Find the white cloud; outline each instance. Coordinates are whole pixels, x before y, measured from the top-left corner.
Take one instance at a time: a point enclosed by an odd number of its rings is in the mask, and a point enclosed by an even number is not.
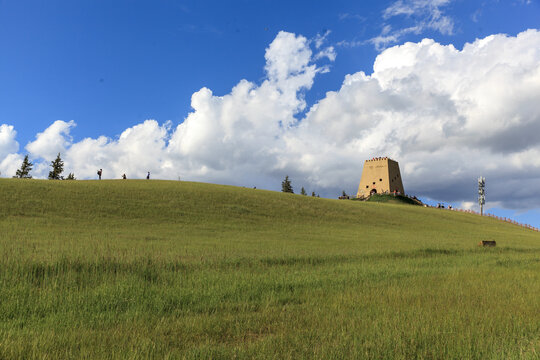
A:
[[[496,35],[468,44],[460,51],[451,46],[443,46],[431,40],[397,46],[386,50],[377,57],[371,77],[359,72],[347,77],[339,91],[330,93],[309,112],[295,134],[291,134],[291,151],[296,148],[321,160],[332,153],[332,165],[318,166],[326,178],[320,182],[338,184],[339,178],[352,178],[353,172],[345,169],[361,167],[362,159],[387,154],[398,159],[402,164],[409,191],[433,198],[459,200],[475,197],[475,178],[480,175],[488,177],[492,200],[499,198],[508,206],[533,206],[540,201],[540,194],[533,185],[540,177],[540,167],[535,156],[540,147],[540,106],[536,99],[540,86],[540,32],[531,30],[514,37]]]
[[[333,46],[330,46],[320,51],[315,55],[314,60],[318,60],[324,58],[328,58],[328,60],[333,61],[335,61],[337,54]]]
[[[22,160],[22,158],[17,152],[19,148],[19,144],[16,140],[16,132],[13,126],[5,124],[0,124],[0,173],[3,176],[9,177],[15,175],[16,170],[20,164]]]
[[[327,39],[331,32],[330,30],[326,30],[326,31],[323,35],[319,34],[317,34],[313,40],[316,49],[320,49],[322,46],[327,40]]]
[[[335,61],[337,54],[333,46],[329,46],[325,48],[321,49],[323,45],[326,41],[331,32],[329,29],[323,35],[317,34],[312,41],[314,43],[315,47],[318,51],[316,55],[313,58],[315,61],[326,57],[329,61]],[[324,70],[325,71],[329,70],[326,67]]]
[[[315,75],[324,70],[311,63],[312,54],[306,38],[281,31],[268,48],[265,55],[266,61],[267,80],[258,86],[245,80],[240,81],[228,95],[215,97],[209,89],[203,88],[192,96],[192,106],[194,110],[176,130],[172,136],[168,151],[179,159],[190,159],[184,164],[195,177],[238,183],[260,182],[267,183],[268,174],[273,172],[276,156],[283,146],[282,142],[283,134],[296,125],[297,121],[294,116],[305,108],[302,92],[312,86]]]
[[[259,86],[243,79],[225,96],[215,96],[210,89],[204,88],[193,94],[192,99],[193,112],[188,115],[184,122],[172,131],[153,120],[149,120],[126,130],[117,140],[104,137],[96,139],[88,138],[73,144],[69,134],[75,123],[58,121],[37,136],[37,139],[26,147],[35,156],[46,157],[62,152],[66,165],[66,171],[74,171],[79,178],[95,178],[96,170],[103,167],[104,177],[118,178],[123,172],[130,178],[144,176],[148,170],[156,177],[174,179],[179,177],[202,180],[243,184],[247,181],[265,181],[268,170],[272,168],[272,155],[284,132],[298,123],[294,115],[306,108],[302,93],[313,85],[314,76],[326,69],[315,65],[308,39],[281,31],[265,51],[267,78]],[[41,176],[47,175],[43,169]]]
[[[16,136],[16,132],[13,126],[5,124],[0,124],[0,157],[5,157],[10,153],[14,153],[18,151],[19,145],[17,141],[15,140]]]
[[[344,13],[343,13],[338,16],[338,17],[341,21],[350,19],[362,22],[366,21],[366,17],[362,16],[358,14]]]
[[[287,81],[290,77],[295,76],[308,75],[303,78],[308,81],[302,86],[309,86],[311,85],[315,69],[315,65],[308,66],[311,59],[312,52],[308,45],[308,40],[304,37],[282,31],[280,31],[265,53],[266,65],[265,67],[269,80],[278,84],[288,87]]]
[[[56,157],[58,153],[63,153],[70,142],[70,140],[68,136],[71,128],[75,126],[74,121],[65,122],[61,120],[57,120],[43,132],[36,135],[36,140],[27,144],[26,151],[27,149],[33,158],[43,158],[47,160],[52,160]]]
[[[403,39],[403,37],[409,34],[420,34],[428,30],[436,31],[444,35],[452,35],[454,31],[454,22],[452,18],[444,13],[443,9],[447,6],[451,4],[452,0],[397,0],[383,11],[383,20],[388,21],[395,17],[406,17],[408,26],[392,29],[390,24],[384,23],[380,34],[369,41],[376,46],[376,50],[382,50],[388,46],[397,43]]]
[[[386,19],[396,16],[403,15],[407,16],[411,16],[425,13],[429,13],[432,17],[436,17],[440,16],[439,12],[441,7],[447,6],[453,0],[398,0],[393,3],[387,8],[383,11],[383,17]]]
[[[20,168],[23,158],[20,154],[14,153],[6,154],[0,162],[0,175],[4,177],[10,177],[14,176],[18,168]]]
[[[299,120],[295,118],[305,107],[303,93],[312,86],[315,76],[324,69],[313,63],[315,58],[305,37],[281,32],[266,50],[266,78],[260,85],[242,79],[228,94],[219,97],[205,87],[192,95],[193,111],[175,128],[150,120],[127,129],[116,140],[104,137],[73,142],[69,134],[75,123],[55,122],[27,146],[28,150],[46,159],[62,149],[66,162],[66,172],[73,170],[78,178],[94,178],[97,168],[104,168],[104,178],[118,178],[125,172],[129,178],[142,178],[148,170],[157,178],[196,180],[277,189],[283,177],[290,174],[294,186],[330,196],[356,190],[364,160],[376,156],[389,156],[400,161],[406,192],[447,202],[470,204],[476,199],[476,178],[481,175],[487,177],[487,200],[508,208],[521,209],[536,207],[540,200],[540,193],[537,188],[540,177],[540,109],[537,99],[540,89],[540,31],[529,30],[514,37],[495,35],[465,45],[462,50],[430,40],[388,48],[377,57],[372,74],[357,73],[346,76],[340,89],[329,92]]]
[[[470,201],[465,201],[467,202],[462,202],[460,206],[458,207],[464,210],[474,210],[476,205],[474,202]]]
[[[120,178],[124,173],[130,178],[142,178],[148,170],[154,174],[164,176],[167,162],[166,151],[166,143],[168,134],[167,125],[159,126],[155,120],[147,120],[142,123],[127,129],[115,140],[102,137],[95,139],[87,138],[70,146],[64,155],[66,171],[75,173],[79,178],[95,178],[97,170],[103,168],[103,178]]]

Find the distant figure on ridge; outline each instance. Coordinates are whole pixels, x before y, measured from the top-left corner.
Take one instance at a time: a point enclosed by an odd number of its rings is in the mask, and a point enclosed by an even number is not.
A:
[[[101,179],[102,173],[102,169],[99,169],[97,172],[97,174],[99,178],[100,181]]]
[[[146,179],[149,180],[150,178],[150,172],[148,172]]]
[[[125,172],[122,176],[122,180],[123,178],[124,180],[127,179]]]

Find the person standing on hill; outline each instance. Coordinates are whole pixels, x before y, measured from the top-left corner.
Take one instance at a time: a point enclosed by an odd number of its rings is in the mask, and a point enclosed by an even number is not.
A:
[[[99,180],[101,180],[102,174],[102,169],[99,169],[97,172],[97,173]]]
[[[146,179],[149,180],[150,178],[150,172],[148,172]]]

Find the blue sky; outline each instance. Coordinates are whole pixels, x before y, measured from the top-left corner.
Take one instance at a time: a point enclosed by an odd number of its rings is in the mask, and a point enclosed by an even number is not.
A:
[[[75,159],[90,159],[75,150],[99,143],[105,160],[124,131],[134,128],[131,135],[144,128],[163,137],[153,142],[170,153],[174,150],[168,142],[175,139],[175,128],[193,113],[193,124],[205,113],[192,108],[192,96],[204,88],[210,89],[214,97],[233,96],[231,90],[244,78],[263,94],[262,84],[270,79],[267,55],[271,44],[310,49],[310,63],[318,69],[311,75],[306,63],[300,71],[312,77],[294,89],[294,102],[273,119],[283,127],[288,122],[293,129],[318,119],[314,106],[327,99],[328,91],[339,92],[346,76],[363,72],[368,76],[373,73],[375,59],[390,48],[409,42],[418,44],[426,37],[443,46],[452,45],[459,51],[466,44],[498,33],[512,37],[540,26],[540,4],[539,0],[477,1],[454,0],[348,1],[0,1],[0,124],[12,126],[14,134],[2,157],[12,154],[13,164],[28,152],[36,163],[47,164],[49,154],[59,149],[67,153],[67,161],[81,178],[91,178],[99,161],[84,169]],[[248,168],[242,152],[231,157],[237,161],[228,166],[230,158],[217,163],[208,160],[230,148],[204,149],[208,156],[179,144],[177,162],[168,158],[151,170],[165,178],[183,177],[188,179],[277,189],[284,173],[293,173],[298,181],[330,197],[342,187],[353,193],[361,172],[341,173],[330,166],[310,172],[309,160],[293,162],[282,160],[302,150],[314,157],[325,158],[306,144]],[[474,173],[468,168],[454,175],[457,180],[437,187],[411,177],[411,189],[420,196],[457,204],[474,202],[476,177],[488,173],[488,202],[490,194],[489,186],[501,179],[501,185],[492,191],[494,211],[540,226],[538,202],[521,206],[506,197],[504,189],[515,181],[511,172],[492,170],[503,166],[490,163],[492,157],[486,157],[486,168]],[[339,162],[344,166],[359,167],[365,157],[392,154],[404,168],[411,157],[405,156],[408,142],[372,148],[388,152],[380,154],[357,148],[359,160]],[[314,131],[301,132],[295,129],[286,134],[277,133],[281,142],[263,147],[271,149],[260,155],[263,160],[278,149],[300,142],[312,144],[322,139],[309,138]],[[235,123],[238,132],[208,135],[201,144],[234,137],[234,148],[243,147],[241,119]],[[521,151],[496,149],[486,145],[490,156],[504,155],[513,160],[526,149],[535,150],[537,143],[532,139]],[[516,160],[517,177],[540,173],[540,165],[531,162],[534,171],[525,170],[521,160]],[[56,133],[27,148],[58,119],[70,125],[57,124]],[[189,132],[186,124],[182,140],[186,145],[201,133]],[[304,38],[307,44],[277,36],[281,32]],[[536,179],[526,191],[535,193],[535,202],[540,198]],[[101,165],[109,172],[123,171],[112,162]],[[471,186],[473,190],[453,192],[447,189],[458,186]],[[214,119],[211,128],[230,123],[225,119]],[[431,176],[433,183],[440,183],[439,170]],[[5,162],[2,176],[14,167]],[[243,172],[246,180],[240,181],[232,175]],[[533,117],[527,124],[540,124],[540,118]],[[334,56],[316,55],[325,49]],[[147,146],[135,140],[129,146]],[[415,163],[422,158],[415,148]],[[353,150],[335,156],[354,155]],[[495,135],[486,141],[500,142]],[[285,85],[275,85],[284,94]],[[328,172],[337,174],[327,181]],[[250,135],[262,142],[258,133]],[[223,167],[235,168],[229,174]],[[149,119],[155,120],[156,124],[144,123]],[[246,144],[246,153],[254,152]],[[53,145],[48,150],[45,139]],[[36,166],[37,173],[45,168]],[[363,138],[363,142],[376,141]]]

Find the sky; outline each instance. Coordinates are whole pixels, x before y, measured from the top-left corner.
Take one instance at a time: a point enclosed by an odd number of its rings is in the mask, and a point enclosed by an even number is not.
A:
[[[66,169],[80,179],[95,179],[97,169],[103,168],[103,178],[144,178],[149,170],[153,178],[196,181],[278,190],[284,177],[288,174],[297,193],[301,187],[333,199],[343,191],[355,195],[364,160],[385,155],[399,162],[406,192],[431,203],[442,202],[461,208],[477,210],[477,177],[486,176],[486,203],[487,211],[540,227],[540,0],[503,0],[282,1],[278,0],[184,1],[116,1],[0,0],[0,177],[12,177],[27,153],[34,164],[33,177],[46,178],[51,160],[61,153]]]

